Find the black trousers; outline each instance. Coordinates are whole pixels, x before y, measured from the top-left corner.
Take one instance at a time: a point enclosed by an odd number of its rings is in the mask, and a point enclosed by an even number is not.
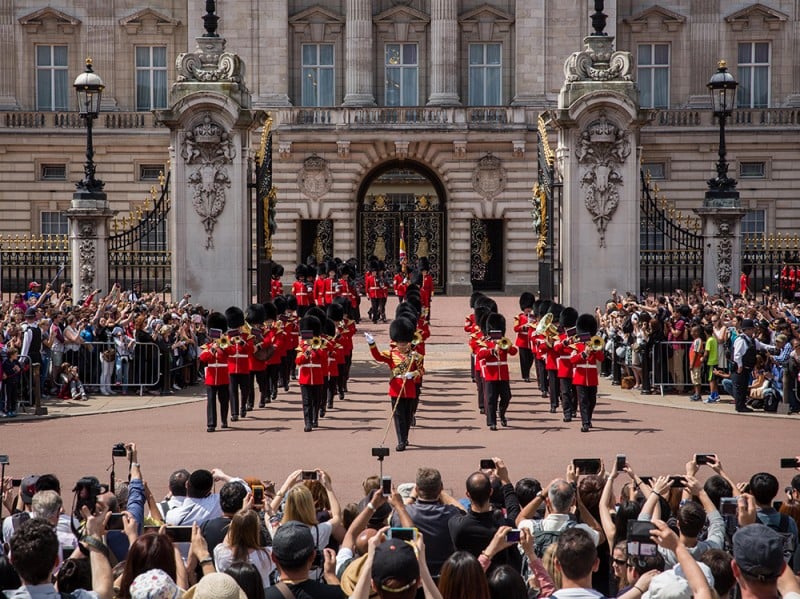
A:
[[[582,425],[591,426],[592,417],[597,401],[597,386],[592,386],[576,385],[575,387],[577,395],[577,399],[580,406]]]
[[[319,399],[323,394],[323,385],[300,385],[302,401],[304,423],[306,428],[311,427],[318,422],[319,409],[321,404]]]
[[[551,408],[558,408],[560,396],[559,381],[557,375],[557,370],[547,370],[548,388],[550,403]]]
[[[475,377],[475,381],[478,393],[478,404],[479,410],[483,413],[485,410],[484,397],[485,391],[485,387],[483,378],[479,369],[475,369],[474,375]]]
[[[278,380],[280,372],[280,362],[273,364],[268,364],[266,371],[268,395],[272,400],[276,399],[278,392]]]
[[[504,418],[511,398],[510,384],[508,380],[500,380],[498,381],[485,381],[485,387],[484,396],[487,426],[496,426],[497,422],[498,400],[499,398],[499,410],[501,418]]]
[[[525,380],[529,379],[531,370],[533,363],[533,354],[529,347],[519,347],[519,359],[520,363],[521,377]]]
[[[734,369],[731,375],[731,379],[733,383],[733,392],[735,403],[735,408],[738,412],[745,408],[749,393],[749,386],[751,374],[751,369],[743,367],[741,373],[735,370],[736,366],[733,364]]]
[[[241,414],[245,415],[247,410],[246,403],[249,396],[250,382],[250,374],[236,373],[231,373],[229,376],[230,381],[229,385],[230,389],[231,415],[237,417]]]
[[[229,385],[206,385],[207,403],[207,428],[217,428],[217,403],[219,403],[219,411],[222,424],[227,426],[230,400],[229,389]]]
[[[548,372],[545,366],[545,361],[542,359],[535,359],[535,365],[536,369],[538,386],[540,391],[544,394],[549,393],[548,380]]]
[[[370,317],[373,323],[377,323],[380,316],[380,298],[370,298],[371,307],[370,310]]]
[[[251,371],[249,385],[250,385],[247,403],[248,409],[253,409],[254,406],[256,382],[258,387],[260,396],[260,404],[263,404],[266,397],[268,397],[267,393],[268,389],[266,370],[262,370],[258,371]]]
[[[391,404],[394,411],[394,423],[398,444],[407,444],[409,432],[413,415],[414,403],[414,398],[403,398],[391,397]],[[395,405],[399,400],[399,404],[395,409]]]
[[[573,385],[571,378],[558,378],[560,389],[560,396],[563,408],[563,413],[565,418],[571,418],[572,414],[576,410]]]

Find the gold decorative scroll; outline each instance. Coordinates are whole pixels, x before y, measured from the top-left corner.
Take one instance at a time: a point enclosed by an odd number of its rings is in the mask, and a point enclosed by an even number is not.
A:
[[[540,115],[537,120],[538,130],[541,138],[546,160],[549,166],[553,166],[555,159],[555,155],[550,145],[546,124],[542,116]]]

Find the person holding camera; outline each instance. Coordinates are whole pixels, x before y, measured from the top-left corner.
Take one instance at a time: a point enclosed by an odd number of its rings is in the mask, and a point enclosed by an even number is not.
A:
[[[222,510],[220,504],[220,498],[218,493],[212,493],[214,481],[229,482],[235,482],[245,487],[246,491],[250,493],[250,488],[243,479],[229,476],[219,469],[214,469],[210,471],[203,469],[199,469],[191,472],[186,485],[187,489],[186,498],[181,505],[168,511],[165,517],[167,524],[171,526],[186,526],[196,523],[200,525],[207,521],[222,515]]]

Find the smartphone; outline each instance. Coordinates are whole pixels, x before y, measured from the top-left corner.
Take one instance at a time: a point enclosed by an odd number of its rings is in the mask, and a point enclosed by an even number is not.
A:
[[[12,487],[20,487],[22,482],[22,479],[20,478],[12,478]]]
[[[668,477],[672,488],[685,488],[687,484],[687,480],[685,476],[677,475],[673,475]]]
[[[5,465],[6,465],[10,464],[8,455],[0,455],[0,464]]]
[[[506,533],[505,541],[511,543],[515,543],[519,542],[520,538],[520,529],[512,529]]]
[[[254,504],[259,505],[264,503],[264,487],[261,485],[253,485],[252,488]]]
[[[591,475],[600,473],[601,464],[601,460],[598,458],[577,458],[573,460],[573,466],[579,471],[581,475]]]
[[[393,527],[389,529],[387,534],[387,538],[393,539],[397,539],[410,542],[417,540],[418,528],[397,528]]]
[[[483,470],[490,470],[495,468],[495,463],[493,459],[481,459],[480,462],[480,469]]]
[[[640,476],[639,479],[640,479],[642,484],[644,484],[648,486],[652,486],[652,482],[654,478],[653,476]]]
[[[391,496],[392,492],[392,478],[389,476],[384,476],[381,480],[381,487],[382,495],[386,497]]]
[[[720,513],[723,515],[727,515],[736,516],[738,508],[738,498],[734,497],[724,497],[720,499]]]
[[[192,530],[192,526],[167,526],[165,530],[167,535],[174,543],[187,543],[191,542]]]
[[[695,454],[695,464],[699,466],[702,465],[707,465],[711,461],[716,461],[716,455],[712,453],[706,454]]]
[[[779,511],[783,505],[783,501],[775,500],[777,501],[773,501],[772,506],[776,511]]]
[[[305,470],[303,471],[302,472],[302,480],[311,480],[315,481],[318,480],[318,475],[316,471],[314,470]]]
[[[616,459],[616,468],[617,472],[621,472],[624,470],[626,462],[626,455],[622,454],[617,454]]]
[[[639,557],[649,557],[657,554],[657,546],[650,537],[650,530],[655,528],[652,522],[635,520],[628,520],[628,527],[627,542],[628,550],[628,554]]]
[[[795,468],[799,466],[797,458],[793,457],[794,458],[780,458],[780,468]]]
[[[111,513],[108,518],[106,525],[106,530],[123,530],[123,513]]]

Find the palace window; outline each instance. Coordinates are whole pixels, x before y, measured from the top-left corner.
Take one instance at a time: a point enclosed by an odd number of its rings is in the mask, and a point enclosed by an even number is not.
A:
[[[766,229],[765,224],[766,214],[766,210],[760,210],[756,209],[746,213],[742,219],[741,224],[741,228],[742,242],[744,247],[751,247],[759,242],[764,238]]]
[[[68,110],[68,99],[71,86],[69,79],[67,46],[55,45],[37,45],[36,50],[36,108],[40,111],[63,111]]]
[[[502,43],[475,43],[469,45],[469,105],[474,106],[502,106]]]
[[[302,97],[301,101],[303,106],[334,106],[334,44],[302,44]]]
[[[408,44],[386,44],[385,49],[385,105],[390,106],[418,106],[418,73],[419,73],[417,44],[410,43]]]
[[[669,74],[670,48],[668,44],[642,44],[638,46],[637,59],[637,74],[640,91],[640,103],[643,108],[669,108]]]
[[[136,48],[135,54],[136,70],[136,111],[148,111],[160,108],[165,108],[167,104],[167,79],[166,46],[141,46]]]
[[[743,162],[745,161],[739,163],[739,175],[741,178],[760,179],[766,178],[766,164],[762,161],[751,161]]]
[[[40,213],[40,232],[42,236],[64,236],[68,234],[68,220],[66,213],[58,211],[44,211]]]
[[[40,164],[40,180],[45,181],[66,181],[66,164]]]
[[[738,72],[737,107],[742,108],[765,108],[769,106],[770,67],[770,44],[766,42],[748,42],[738,44]]]

